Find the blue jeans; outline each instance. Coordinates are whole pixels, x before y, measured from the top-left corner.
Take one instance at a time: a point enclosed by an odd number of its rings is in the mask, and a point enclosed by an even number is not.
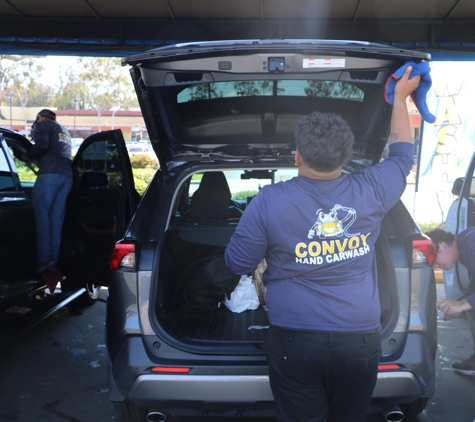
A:
[[[364,333],[349,333],[298,331],[272,326],[267,334],[265,342],[265,352],[269,367],[269,379],[275,402],[277,422],[364,422],[376,382],[380,352],[380,332]]]
[[[32,204],[36,222],[37,240],[37,257],[38,263],[52,260],[56,264],[59,258],[62,230],[64,220],[67,197],[72,188],[72,179],[66,176],[58,174],[44,174],[38,176],[32,191]]]

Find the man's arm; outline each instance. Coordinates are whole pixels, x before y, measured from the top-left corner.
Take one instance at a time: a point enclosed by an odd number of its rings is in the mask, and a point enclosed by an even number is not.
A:
[[[437,306],[439,310],[443,311],[445,315],[444,320],[450,320],[459,317],[462,312],[472,309],[472,307],[466,299],[459,301],[455,301],[448,299],[437,299]]]
[[[253,199],[248,206],[243,214],[235,231],[226,249],[225,256],[225,260],[228,267],[234,274],[247,274],[255,270],[266,252],[268,243],[267,232],[263,218],[267,206],[263,203],[264,193],[262,189]]]
[[[402,142],[413,143],[406,102],[406,98],[418,87],[421,76],[419,75],[409,79],[409,76],[412,70],[412,66],[408,66],[403,75],[396,84],[394,93],[394,97],[391,121],[391,130],[389,138],[390,143]]]
[[[34,139],[35,143],[25,154],[29,160],[37,158],[47,150],[49,146],[49,126],[45,124],[41,124],[44,122],[39,122],[35,125],[34,134]]]

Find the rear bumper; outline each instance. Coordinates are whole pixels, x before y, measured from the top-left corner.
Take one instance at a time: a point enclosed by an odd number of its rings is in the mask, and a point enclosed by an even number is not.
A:
[[[148,371],[137,376],[132,376],[132,372],[140,368],[149,368],[157,364],[148,360],[142,341],[135,337],[129,344],[128,351],[125,355],[129,359],[119,359],[112,368],[110,383],[119,389],[123,398],[144,407],[163,408],[172,403],[174,408],[183,402],[188,408],[191,402],[201,408],[218,403],[222,408],[253,407],[257,403],[272,402],[273,398],[265,368],[260,366],[260,374],[250,375],[250,373],[219,375],[215,368],[212,374],[175,374],[153,374]],[[407,404],[418,398],[429,398],[433,396],[435,381],[435,362],[430,353],[430,348],[422,335],[410,334],[407,338],[405,349],[399,360],[391,362],[400,365],[401,370],[381,371],[378,375],[377,382],[373,395],[374,404]],[[115,378],[113,374],[120,375]],[[167,365],[162,361],[161,365]]]
[[[134,403],[141,403],[151,406],[158,403],[175,402],[182,400],[206,403],[219,403],[238,404],[274,401],[270,387],[268,376],[211,376],[201,375],[197,376],[191,375],[142,375],[137,378],[130,390],[127,398]],[[394,371],[396,372],[382,373],[378,374],[378,378],[373,396],[389,402],[404,396],[416,398],[424,394],[420,384],[412,372]]]

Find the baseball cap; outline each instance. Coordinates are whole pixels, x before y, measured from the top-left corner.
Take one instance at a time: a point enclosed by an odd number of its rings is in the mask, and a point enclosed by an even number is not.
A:
[[[54,120],[56,120],[56,114],[52,111],[48,109],[42,109],[42,110],[38,112],[38,116],[48,117]]]
[[[38,121],[38,117],[41,116],[51,118],[51,119],[56,120],[56,114],[52,111],[48,109],[42,109],[37,113],[37,117],[35,121],[33,123],[31,127],[34,128],[35,125]]]

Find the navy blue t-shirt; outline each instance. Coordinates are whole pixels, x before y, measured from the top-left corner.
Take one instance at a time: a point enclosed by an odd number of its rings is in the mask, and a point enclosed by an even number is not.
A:
[[[35,124],[33,136],[35,143],[26,153],[27,157],[31,159],[36,158],[39,164],[39,175],[46,174],[60,174],[72,178],[71,138],[69,132],[61,125],[55,121],[51,120],[43,120]]]
[[[461,263],[467,268],[469,274],[470,280],[470,285],[468,289],[469,296],[466,297],[467,302],[470,304],[473,309],[475,309],[475,294],[469,294],[474,290],[475,286],[471,285],[475,282],[475,227],[471,227],[464,230],[457,235],[456,236],[456,241]]]
[[[263,278],[267,288],[267,303],[269,320],[273,325],[296,329],[347,332],[365,331],[378,328],[380,324],[380,310],[374,245],[379,235],[381,222],[385,214],[400,198],[406,186],[406,178],[413,165],[413,145],[408,143],[391,144],[389,158],[374,166],[331,180],[314,180],[299,176],[287,181],[263,187],[246,209],[226,250],[226,264],[236,274],[247,274],[255,269],[265,253],[268,266]]]

